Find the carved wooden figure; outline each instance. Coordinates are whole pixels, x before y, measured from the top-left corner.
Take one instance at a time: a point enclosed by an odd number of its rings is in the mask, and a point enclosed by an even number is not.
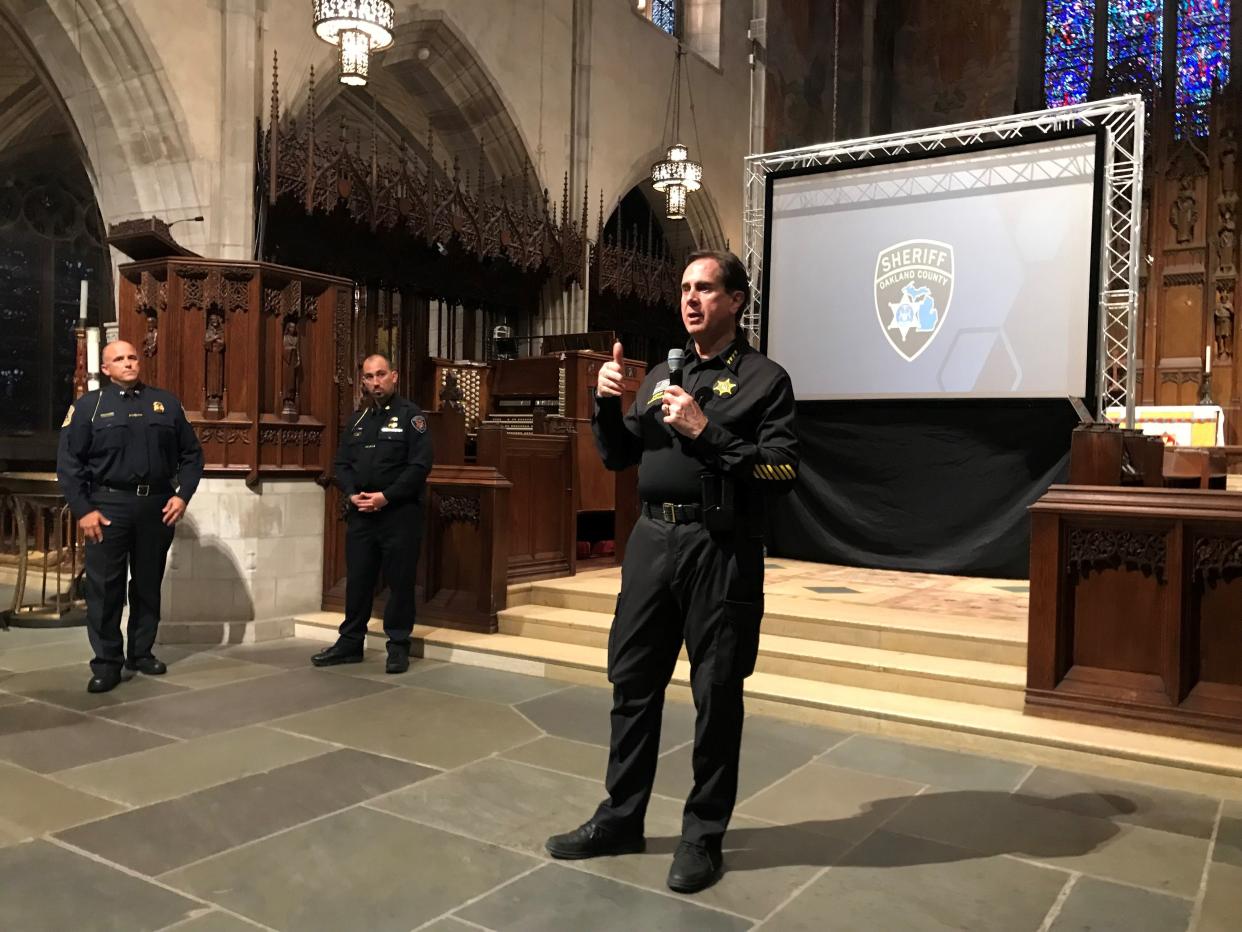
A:
[[[225,355],[226,342],[224,333],[223,316],[217,308],[211,308],[207,313],[205,333],[203,342],[205,351],[204,369],[205,373],[205,398],[204,415],[218,419],[223,413]]]
[[[296,421],[298,416],[298,384],[302,363],[297,318],[290,317],[285,320],[282,341],[282,416],[287,420]]]

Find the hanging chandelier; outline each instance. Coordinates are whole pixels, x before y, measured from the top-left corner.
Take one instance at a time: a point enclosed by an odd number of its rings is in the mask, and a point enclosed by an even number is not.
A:
[[[395,11],[391,0],[313,0],[314,30],[320,38],[340,48],[340,83],[355,86],[365,85],[368,81],[370,53],[391,47],[394,40]]]
[[[666,218],[674,220],[684,219],[688,193],[699,190],[702,186],[703,166],[690,158],[688,148],[680,142],[680,94],[682,63],[685,51],[679,42],[676,56],[665,127],[666,139],[671,124],[672,144],[668,146],[665,158],[652,166],[651,179],[654,188],[666,195]],[[685,76],[696,143],[698,143],[697,126],[688,69]]]

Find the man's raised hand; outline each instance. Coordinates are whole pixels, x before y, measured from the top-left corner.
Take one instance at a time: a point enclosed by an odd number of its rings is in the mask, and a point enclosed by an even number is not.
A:
[[[624,358],[622,345],[619,341],[614,343],[613,350],[613,359],[601,366],[598,374],[596,392],[599,397],[620,397],[624,392],[623,379],[624,374],[623,365]]]

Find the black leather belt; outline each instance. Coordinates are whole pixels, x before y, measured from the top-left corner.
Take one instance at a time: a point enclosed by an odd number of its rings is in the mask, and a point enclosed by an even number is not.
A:
[[[672,524],[681,524],[698,522],[702,520],[702,506],[694,504],[658,503],[642,502],[642,513],[649,518]]]
[[[145,497],[155,494],[171,494],[173,490],[168,483],[147,484],[125,483],[111,483],[106,485],[99,485],[95,487],[95,491],[133,494],[140,497]]]

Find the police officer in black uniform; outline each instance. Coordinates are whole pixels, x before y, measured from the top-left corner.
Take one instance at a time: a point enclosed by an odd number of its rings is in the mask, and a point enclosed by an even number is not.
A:
[[[386,356],[377,353],[364,360],[361,377],[368,404],[354,412],[340,442],[335,463],[336,481],[348,501],[346,541],[347,577],[345,615],[336,644],[311,658],[315,667],[361,662],[377,579],[381,568],[390,593],[384,613],[384,628],[388,637],[386,673],[399,674],[409,669],[410,640],[415,618],[415,580],[422,530],[422,501],[426,478],[432,467],[432,444],[427,422],[418,405],[397,395],[398,374]]]
[[[122,681],[123,670],[161,676],[167,667],[152,654],[160,616],[160,592],[167,554],[178,523],[203,476],[203,452],[179,401],[171,394],[140,382],[140,356],[131,344],[120,341],[107,344],[101,357],[105,386],[82,395],[69,409],[60,432],[57,468],[59,486],[85,536],[85,586],[88,634],[95,653],[88,692],[109,692]],[[129,572],[129,643],[126,651],[121,630],[121,617]]]
[[[554,858],[575,859],[644,851],[644,819],[656,772],[664,694],[684,639],[691,667],[691,687],[697,711],[693,759],[694,784],[684,808],[682,837],[667,878],[671,890],[690,893],[712,885],[723,870],[722,841],[736,798],[743,711],[743,681],[754,669],[763,605],[763,553],[764,501],[767,493],[786,491],[797,477],[798,453],[793,427],[796,400],[786,372],[750,347],[737,321],[750,296],[746,269],[732,253],[704,251],[693,254],[683,275],[681,313],[690,338],[684,369],[672,376],[667,362],[652,368],[628,412],[622,413],[622,347],[615,345],[613,361],[602,366],[597,382],[594,433],[606,467],[619,470],[638,463],[641,514],[628,542],[622,572],[623,581],[608,645],[608,676],[614,687],[606,798],[590,820],[571,833],[549,837],[546,848]]]

